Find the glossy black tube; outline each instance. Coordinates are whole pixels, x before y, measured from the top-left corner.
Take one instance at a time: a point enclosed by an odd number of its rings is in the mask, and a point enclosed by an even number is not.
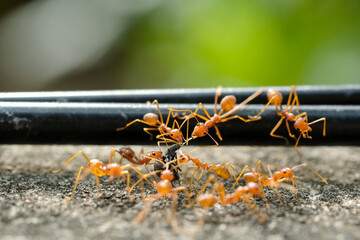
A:
[[[156,99],[161,103],[196,103],[200,102],[207,103],[214,103],[215,88],[209,88],[207,89],[157,89],[135,90],[110,90],[88,91],[68,91],[46,92],[16,92],[0,93],[0,101],[20,101],[63,102],[96,102],[119,103],[124,103],[128,102],[135,103],[144,103]],[[320,104],[328,105],[333,104],[355,105],[360,104],[360,85],[336,85],[332,86],[296,86],[296,90],[300,99],[300,103],[309,105]],[[241,101],[249,96],[260,88],[224,88],[222,91],[222,96],[229,95],[234,95]],[[267,101],[266,92],[269,87],[266,87],[264,93],[249,103],[252,104],[265,104]],[[290,86],[273,87],[283,94],[285,104],[291,88]]]
[[[144,113],[151,112],[158,113],[154,105],[141,104],[99,103],[56,103],[22,102],[0,102],[0,143],[19,144],[119,144],[123,145],[134,144],[155,144],[155,140],[150,141],[149,136],[141,130],[145,125],[141,123],[136,123],[121,132],[114,129],[124,126],[133,119],[142,118]],[[308,105],[302,105],[299,111],[308,113],[310,122],[326,116],[326,137],[322,137],[322,121],[311,126],[313,130],[310,134],[314,139],[301,139],[299,146],[308,145],[360,145],[360,106],[346,105],[318,105],[314,106]],[[218,124],[224,141],[219,141],[213,129],[209,133],[222,145],[285,145],[284,140],[270,137],[269,133],[279,120],[272,105],[264,113],[260,121],[245,123],[237,119]],[[257,114],[265,105],[246,105],[238,114],[244,117]],[[166,116],[168,106],[179,109],[195,109],[196,104],[161,104],[161,110]],[[190,144],[213,144],[208,136],[201,139],[194,139]],[[284,123],[277,133],[288,137]],[[204,104],[211,114],[213,114],[213,104]],[[193,118],[190,122],[190,133],[196,123]],[[186,124],[182,130],[186,136]],[[296,142],[291,139],[291,146]],[[297,136],[299,133],[293,129]]]

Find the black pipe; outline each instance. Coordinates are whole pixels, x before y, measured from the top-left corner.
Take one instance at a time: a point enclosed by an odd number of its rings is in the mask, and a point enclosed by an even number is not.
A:
[[[157,113],[156,106],[144,104],[94,103],[50,103],[28,102],[0,102],[0,143],[21,144],[119,144],[123,145],[134,144],[155,144],[155,140],[150,141],[149,135],[143,132],[142,128],[147,126],[141,123],[136,123],[121,132],[114,129],[124,126],[133,119],[142,118],[143,114],[149,112]],[[306,145],[360,145],[360,106],[346,105],[318,105],[314,106],[306,105],[301,105],[300,112],[307,111],[310,121],[323,117],[327,118],[327,133],[326,137],[321,136],[323,123],[318,123],[311,126],[313,130],[311,134],[313,139],[301,139],[299,146]],[[245,123],[238,119],[229,121],[218,125],[224,140],[220,142],[213,129],[209,132],[222,145],[233,145],[237,144],[248,145],[286,145],[283,140],[268,136],[270,132],[279,119],[275,112],[274,107],[270,106],[263,114],[260,121]],[[263,105],[248,105],[238,112],[241,116],[256,115],[263,107]],[[195,109],[196,104],[161,104],[161,111],[166,114],[168,106],[179,109]],[[190,144],[213,144],[209,137],[193,139]],[[284,124],[277,133],[286,136],[287,132]],[[213,104],[204,104],[211,114],[213,114]],[[194,118],[190,122],[190,133],[196,123]],[[291,139],[291,146],[296,142]],[[186,136],[186,130],[184,126],[183,131]],[[298,136],[298,131],[293,130]]]
[[[144,103],[156,99],[161,103],[196,103],[200,102],[207,103],[214,103],[215,88],[209,88],[207,89],[161,89],[127,90],[110,90],[88,91],[65,91],[43,92],[14,92],[0,93],[0,101],[14,101],[69,102],[92,102],[123,103],[127,102],[138,103]],[[296,86],[296,90],[299,96],[300,103],[309,105],[318,104],[328,105],[333,104],[344,104],[353,105],[360,104],[360,85],[334,85],[332,86]],[[224,88],[222,91],[222,96],[229,95],[235,95],[241,101],[246,98],[260,88]],[[280,91],[284,96],[284,101],[285,105],[291,86],[276,86],[272,88]],[[249,103],[251,104],[265,104],[267,100],[265,91],[264,93]],[[266,90],[271,87],[265,87]]]

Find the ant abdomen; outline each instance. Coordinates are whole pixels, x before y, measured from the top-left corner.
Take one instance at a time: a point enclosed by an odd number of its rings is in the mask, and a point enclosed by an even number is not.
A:
[[[158,115],[157,115],[153,113],[148,113],[143,116],[143,120],[149,124],[150,125],[155,125],[157,124],[159,119]]]
[[[270,88],[267,93],[267,97],[269,101],[272,99],[273,99],[271,103],[271,104],[276,105],[281,105],[282,101],[283,101],[283,97],[281,93],[278,91]]]
[[[117,151],[116,152],[120,153],[118,154],[123,154],[131,158],[134,158],[135,157],[135,153],[131,148],[127,147],[122,147],[124,148],[121,148]]]
[[[258,182],[259,178],[259,174],[257,173],[248,173],[244,174],[243,178],[245,182],[249,183],[252,182]]]
[[[228,111],[229,111],[234,108],[234,107],[236,104],[236,97],[233,95],[230,95],[226,96],[222,99],[220,103],[221,107],[222,110],[227,112]]]
[[[210,207],[214,206],[218,201],[217,197],[213,194],[202,194],[204,195],[201,195],[197,198],[197,202],[203,207],[209,208]]]

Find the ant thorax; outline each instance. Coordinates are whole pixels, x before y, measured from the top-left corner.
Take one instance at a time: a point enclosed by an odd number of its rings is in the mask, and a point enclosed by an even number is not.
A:
[[[282,113],[283,116],[289,121],[293,122],[297,119],[295,119],[295,115],[292,113],[286,112],[288,111],[283,110]]]
[[[243,178],[245,182],[258,182],[260,177],[260,174],[258,173],[248,173],[244,174]]]
[[[212,128],[215,124],[216,123],[220,121],[220,116],[216,114],[214,114],[214,115],[211,119],[206,121],[205,124],[208,128]]]

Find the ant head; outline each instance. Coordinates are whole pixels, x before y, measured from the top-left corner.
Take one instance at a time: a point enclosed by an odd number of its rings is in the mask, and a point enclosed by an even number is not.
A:
[[[161,177],[160,175],[161,180],[167,180],[171,182],[172,180],[173,182],[174,177],[173,173],[169,170],[165,170],[161,172]]]
[[[160,151],[152,151],[148,153],[147,156],[148,157],[152,158],[153,159],[161,159],[162,157],[162,152]]]
[[[225,111],[229,111],[234,108],[234,107],[236,103],[236,97],[233,95],[229,95],[227,96],[226,96],[222,99],[220,103],[221,107],[221,109]]]
[[[176,141],[180,143],[182,143],[183,140],[181,131],[178,129],[174,129],[170,131],[170,137]]]
[[[178,160],[178,164],[184,164],[188,162],[189,160],[190,162],[190,156],[188,155],[182,154]]]
[[[281,170],[281,174],[282,173],[284,178],[291,178],[293,177],[293,173],[292,169],[289,168],[285,168]]]
[[[202,137],[208,134],[208,127],[203,123],[198,123],[195,127],[191,135],[192,138],[201,137]]]
[[[163,180],[155,184],[155,186],[158,192],[164,195],[165,195],[171,192],[172,187],[171,182],[165,179],[166,180]]]
[[[254,182],[251,182],[247,184],[248,188],[248,192],[252,194],[254,196],[258,196],[262,193],[260,193],[260,188],[258,184]]]
[[[309,127],[304,118],[301,117],[297,119],[294,124],[294,128],[297,129],[302,132],[310,130],[309,129]]]
[[[153,113],[148,113],[143,116],[143,120],[149,124],[150,125],[157,125],[159,119],[158,115],[157,115]]]

